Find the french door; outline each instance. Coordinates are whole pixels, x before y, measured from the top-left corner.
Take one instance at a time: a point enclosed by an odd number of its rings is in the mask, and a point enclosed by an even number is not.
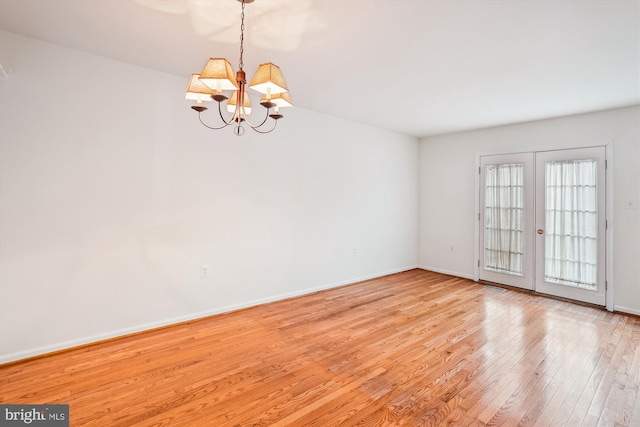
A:
[[[524,288],[547,294],[605,306],[605,147],[590,148],[480,157],[480,234],[479,279]]]
[[[533,153],[512,154],[481,157],[480,216],[480,223],[484,225],[480,233],[480,279],[526,289],[533,289],[534,268],[533,259],[534,246],[531,232],[534,226],[534,216],[533,212],[534,196],[533,190],[534,170]]]

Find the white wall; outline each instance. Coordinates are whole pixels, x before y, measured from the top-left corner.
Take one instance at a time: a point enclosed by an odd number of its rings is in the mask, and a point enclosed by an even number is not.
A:
[[[483,154],[542,149],[569,148],[612,144],[614,157],[609,160],[613,175],[613,214],[608,213],[609,225],[613,233],[613,263],[614,309],[640,315],[640,210],[638,206],[640,199],[640,107],[626,108],[447,135],[421,139],[420,145],[420,210],[419,264],[425,268],[471,278],[474,274],[475,252],[474,254],[476,220],[475,211],[476,155]],[[624,206],[627,200],[634,200],[636,208],[629,209]],[[449,250],[454,244],[454,251]]]
[[[411,268],[417,264],[418,142],[412,138],[297,108],[282,111],[286,116],[273,134],[258,136],[249,131],[240,139],[229,129],[215,132],[202,128],[184,96],[188,76],[173,76],[0,31],[0,62],[10,74],[0,91],[0,363],[142,329],[237,308]],[[210,267],[210,278],[199,278],[201,264]]]

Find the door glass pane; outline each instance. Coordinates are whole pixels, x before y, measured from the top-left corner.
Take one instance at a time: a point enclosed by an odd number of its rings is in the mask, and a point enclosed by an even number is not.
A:
[[[484,259],[484,266],[486,270],[523,276],[524,228],[524,163],[515,163],[512,164],[487,165],[485,171],[485,190]]]
[[[563,161],[545,162],[545,257],[544,280],[550,283],[579,287],[592,290],[597,290],[597,237],[598,231],[596,182],[597,184],[597,160],[571,160]]]

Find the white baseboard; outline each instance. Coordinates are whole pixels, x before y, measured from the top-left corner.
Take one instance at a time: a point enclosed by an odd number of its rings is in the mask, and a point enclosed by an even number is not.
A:
[[[413,265],[405,267],[327,284],[320,286],[283,294],[276,295],[264,298],[216,308],[204,311],[135,326],[58,343],[17,352],[4,355],[0,355],[0,364],[7,363],[45,354],[115,338],[187,321],[198,319],[260,305],[338,287],[405,271],[421,267]]]
[[[613,311],[626,313],[640,316],[640,310],[626,307],[618,305],[614,305],[613,307]]]
[[[474,278],[473,274],[469,274],[451,271],[433,267],[422,265],[420,265],[416,267],[425,270],[448,275],[474,280]]]

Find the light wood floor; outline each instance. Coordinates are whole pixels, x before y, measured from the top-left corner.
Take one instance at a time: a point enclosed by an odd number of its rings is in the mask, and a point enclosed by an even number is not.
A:
[[[0,403],[69,403],[72,426],[333,426],[441,425],[464,426],[640,426],[640,319],[511,290],[488,287],[466,280],[419,270],[414,270],[297,298],[196,321],[25,362],[0,367]]]

